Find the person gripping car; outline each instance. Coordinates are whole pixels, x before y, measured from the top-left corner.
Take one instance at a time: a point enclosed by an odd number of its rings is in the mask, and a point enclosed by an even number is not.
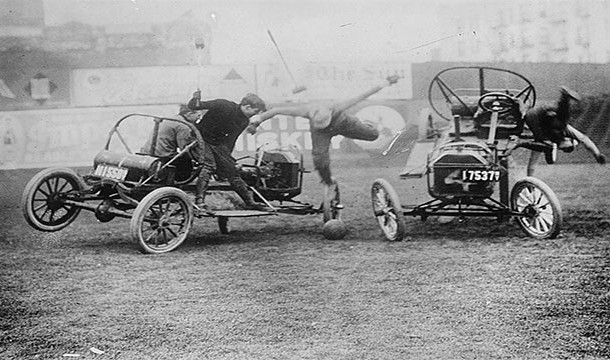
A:
[[[576,146],[580,143],[591,153],[599,164],[605,164],[607,158],[600,151],[596,145],[590,138],[568,123],[570,115],[570,100],[581,101],[581,97],[574,91],[563,85],[560,89],[560,97],[556,105],[550,106],[546,105],[535,107],[526,112],[524,117],[524,121],[531,131],[535,141],[547,144],[552,148],[545,156],[547,163],[552,164],[556,161],[556,157],[557,149],[567,152],[572,152]],[[532,151],[529,160],[527,170],[528,176],[533,176],[535,170],[535,166],[541,154],[539,151]]]
[[[196,213],[200,215],[208,212],[204,203],[205,193],[208,187],[212,174],[216,174],[227,179],[236,192],[243,200],[247,209],[260,210],[267,210],[266,204],[255,202],[247,185],[240,176],[236,167],[236,162],[232,155],[237,138],[249,124],[249,118],[266,110],[265,102],[255,94],[247,94],[239,104],[225,99],[218,99],[206,101],[201,101],[201,92],[197,89],[188,103],[188,107],[193,110],[208,110],[195,125],[200,132],[204,142],[203,151],[202,170],[196,183],[195,206]]]

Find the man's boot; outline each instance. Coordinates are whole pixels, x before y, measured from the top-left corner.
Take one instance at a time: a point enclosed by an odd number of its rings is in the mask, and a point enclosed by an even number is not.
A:
[[[266,204],[254,201],[252,194],[249,189],[246,183],[240,178],[238,179],[231,179],[230,182],[233,187],[235,191],[245,203],[245,209],[249,210],[270,211],[272,210]]]
[[[552,144],[548,146],[548,148],[544,151],[545,157],[547,164],[553,164],[556,162],[557,156],[557,144],[553,143]]]
[[[196,190],[194,206],[195,216],[211,215],[212,213],[204,202],[205,197],[205,193],[207,189],[210,179],[211,174],[205,169],[202,169],[197,180],[196,185]]]

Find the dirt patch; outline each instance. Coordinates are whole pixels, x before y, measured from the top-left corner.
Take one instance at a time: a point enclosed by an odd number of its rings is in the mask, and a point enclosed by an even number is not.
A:
[[[607,359],[610,355],[609,282],[610,278],[607,185],[599,167],[585,165],[577,168],[565,166],[541,167],[540,176],[557,192],[565,212],[564,227],[558,239],[543,241],[528,239],[515,223],[475,218],[448,221],[408,219],[408,239],[394,243],[385,241],[373,217],[370,202],[370,186],[376,177],[388,178],[405,202],[415,202],[426,196],[425,183],[397,180],[402,163],[354,165],[348,161],[335,167],[346,209],[342,215],[351,230],[345,239],[330,242],[321,235],[321,219],[317,216],[281,216],[230,220],[234,233],[222,235],[214,219],[199,219],[184,244],[175,251],[158,256],[140,254],[136,244],[128,237],[129,221],[122,219],[100,224],[90,213],[83,212],[71,226],[57,233],[38,233],[25,225],[16,201],[8,200],[2,209],[3,229],[0,239],[0,354],[7,358],[61,358],[64,353],[79,353],[82,359],[353,359],[447,359],[464,358],[507,359]],[[320,202],[320,187],[315,174],[306,174],[303,195],[305,201]],[[18,194],[25,181],[25,172],[6,185]],[[91,346],[106,351],[102,356],[90,352]]]

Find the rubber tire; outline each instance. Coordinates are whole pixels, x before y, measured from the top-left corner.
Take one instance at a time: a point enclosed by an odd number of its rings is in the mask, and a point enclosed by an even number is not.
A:
[[[406,224],[403,210],[398,195],[392,186],[387,180],[379,178],[374,181],[371,188],[371,196],[373,212],[383,233],[387,240],[392,241],[399,241],[405,238],[406,232]],[[382,190],[385,194],[382,200],[379,196]]]
[[[46,192],[50,190],[49,186],[52,179],[63,179],[65,183],[70,185],[69,191],[74,190],[80,191],[84,190],[86,186],[84,182],[75,171],[69,168],[48,168],[39,172],[31,178],[25,186],[21,199],[22,211],[27,223],[34,228],[41,231],[52,232],[60,230],[72,223],[80,213],[81,208],[73,206],[66,206],[66,214],[56,221],[52,222],[46,221],[37,215],[34,204],[35,201],[41,201],[39,198],[35,199],[36,196],[42,193],[41,185],[47,184]]]
[[[325,188],[324,193],[324,197],[322,206],[323,216],[323,222],[325,223],[332,219],[341,219],[341,209],[335,207],[338,204],[340,204],[340,195],[339,184],[335,182],[334,191],[332,194],[327,194]]]
[[[550,206],[549,210],[551,216],[550,220],[538,215],[534,218],[528,218],[516,216],[517,222],[519,225],[528,236],[538,239],[554,239],[559,233],[561,229],[563,221],[563,216],[561,206],[557,197],[550,187],[540,179],[533,177],[525,177],[515,183],[511,191],[511,209],[519,213],[545,197],[548,201],[548,205],[545,205],[542,210],[545,210],[546,206]],[[519,196],[525,188],[530,188],[532,193],[537,191],[540,193],[535,198],[531,199],[531,203],[523,205],[519,204],[520,197]],[[538,219],[537,225],[531,221],[534,219]],[[539,229],[544,224],[547,229]]]
[[[130,221],[130,232],[132,239],[136,241],[139,245],[140,249],[143,253],[156,254],[166,253],[175,249],[181,245],[187,237],[192,226],[194,215],[194,210],[188,195],[182,190],[172,187],[161,187],[147,194],[140,202],[136,208]],[[153,214],[157,221],[162,217],[168,213],[167,209],[159,209],[160,204],[168,200],[179,206],[177,210],[184,215],[180,222],[177,231],[170,230],[176,235],[161,246],[152,244],[148,241],[153,235],[165,237],[167,233],[162,230],[154,229],[150,236],[145,237],[144,230],[145,218],[153,206],[157,207],[158,214]],[[164,228],[169,228],[169,225],[165,225]]]
[[[232,231],[231,230],[229,222],[229,218],[224,216],[221,216],[217,218],[219,229],[221,234],[228,234]]]

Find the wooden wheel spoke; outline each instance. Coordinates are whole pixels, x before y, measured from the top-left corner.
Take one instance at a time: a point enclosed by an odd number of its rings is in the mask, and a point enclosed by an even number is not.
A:
[[[48,191],[52,194],[54,191],[55,186],[55,182],[53,180],[56,178],[50,178],[45,181],[46,186]]]
[[[46,192],[42,187],[41,185],[39,188],[38,186],[37,192],[41,192],[46,198],[50,197],[51,193],[51,192],[48,191],[48,188]]]
[[[46,207],[47,205],[47,203],[45,202],[41,204],[40,205],[33,208],[33,212],[37,212],[42,209]],[[46,213],[46,210],[45,211]]]
[[[151,230],[150,236],[149,234],[145,239],[145,243],[146,241],[147,243],[151,241],[151,239],[155,236],[156,232],[156,230],[151,228],[152,232]]]
[[[172,234],[173,238],[178,237],[178,234],[170,227],[166,228],[167,231]]]
[[[66,187],[67,186],[70,184],[69,182],[64,180],[63,184],[58,190],[57,188],[57,192],[62,192]]]
[[[49,222],[53,219],[53,214],[54,216],[55,211],[50,209],[51,208],[47,208],[43,214],[42,218],[44,219],[45,217],[45,215]]]
[[[168,230],[167,228],[163,228],[160,232],[163,240],[162,244],[167,244],[169,242],[167,234]],[[158,242],[157,244],[159,244]]]

